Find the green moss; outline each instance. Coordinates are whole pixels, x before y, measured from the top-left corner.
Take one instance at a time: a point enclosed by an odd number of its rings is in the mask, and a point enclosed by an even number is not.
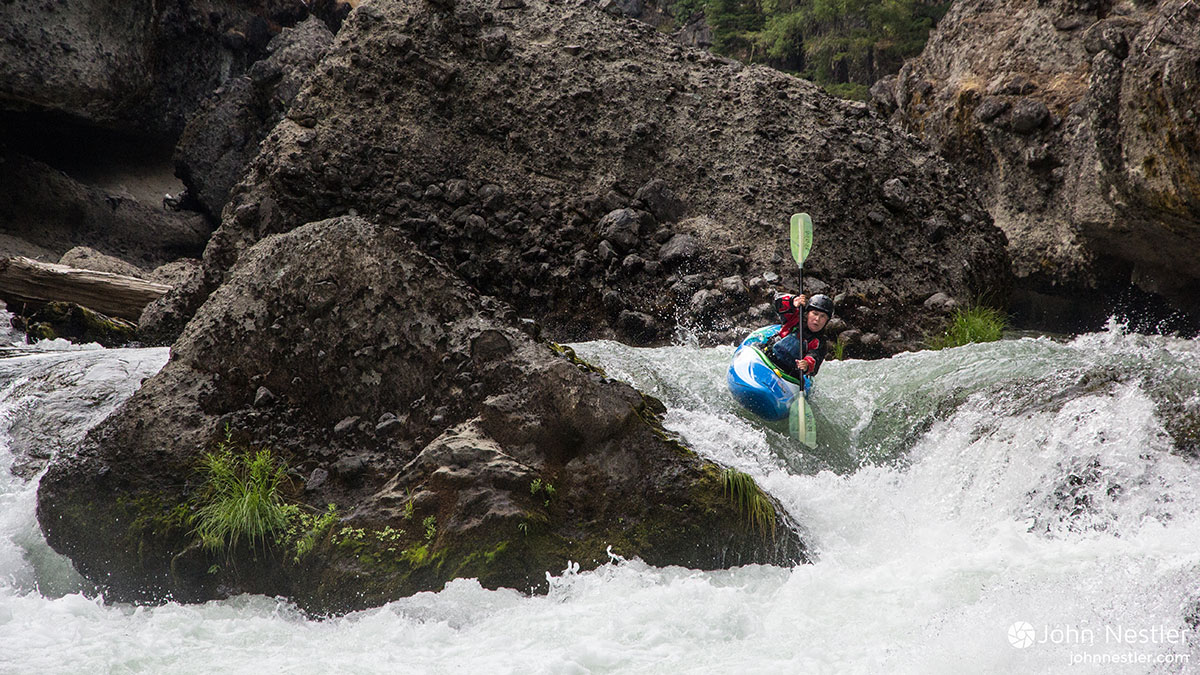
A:
[[[118,523],[129,522],[121,537],[125,550],[135,551],[140,562],[146,562],[150,552],[160,549],[160,544],[177,538],[181,540],[191,528],[192,508],[189,503],[171,500],[158,493],[142,493],[135,496],[121,495],[116,500],[115,514],[108,518],[103,517],[96,506],[89,502],[85,522],[103,518],[107,521]]]
[[[502,540],[490,548],[474,551],[465,556],[452,572],[452,576],[456,578],[471,577],[478,577],[487,573],[508,550],[510,545],[509,540]]]
[[[589,372],[595,373],[606,379],[609,379],[605,371],[578,356],[574,350],[570,347],[551,342],[548,345],[552,352],[566,359],[582,370]]]
[[[73,342],[84,343],[95,342],[108,347],[122,346],[136,339],[136,326],[130,322],[122,319],[109,317],[73,303],[53,302],[45,305],[30,317],[26,331],[31,340],[64,338]]]

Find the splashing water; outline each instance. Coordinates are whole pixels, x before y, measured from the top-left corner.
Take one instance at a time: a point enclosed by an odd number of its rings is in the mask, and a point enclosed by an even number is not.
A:
[[[579,354],[666,403],[666,425],[704,456],[751,473],[799,522],[817,560],[791,569],[758,565],[718,572],[653,567],[620,558],[592,572],[570,568],[552,579],[546,597],[483,589],[472,579],[341,618],[313,621],[282,600],[251,596],[200,605],[111,606],[94,597],[40,537],[33,512],[36,475],[8,469],[37,463],[19,420],[37,414],[50,446],[62,452],[165,362],[166,350],[102,350],[0,358],[0,646],[0,672],[337,672],[664,673],[693,672],[936,673],[1187,672],[1200,669],[1194,631],[1200,572],[1200,475],[1194,458],[1200,447],[1200,341],[1126,334],[1116,327],[1067,342],[1028,338],[866,362],[827,362],[813,392],[821,447],[807,454],[781,432],[742,413],[725,391],[724,374],[732,349],[683,347],[638,349],[603,341],[573,345]]]

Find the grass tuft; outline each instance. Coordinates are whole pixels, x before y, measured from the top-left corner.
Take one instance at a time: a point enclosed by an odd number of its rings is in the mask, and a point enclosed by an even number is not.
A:
[[[845,351],[846,343],[840,335],[837,340],[833,342],[831,346],[830,357],[833,360],[844,360],[845,356]]]
[[[950,325],[943,334],[929,339],[927,343],[930,349],[937,350],[962,346],[967,344],[996,341],[1000,339],[1006,324],[1006,318],[999,310],[981,305],[976,305],[963,309],[955,310],[952,316]]]
[[[255,451],[246,449],[239,452],[231,438],[232,432],[227,427],[225,437],[213,452],[206,453],[201,459],[199,469],[205,478],[197,496],[198,507],[195,513],[195,533],[205,548],[215,551],[235,549],[244,541],[252,548],[265,545],[269,536],[286,530],[297,508],[285,502],[280,494],[280,485],[286,478],[286,465],[266,448]]]
[[[749,523],[765,535],[769,529],[771,537],[775,539],[776,515],[775,510],[771,502],[750,475],[732,468],[727,468],[724,472],[724,492],[738,511],[744,515]]]

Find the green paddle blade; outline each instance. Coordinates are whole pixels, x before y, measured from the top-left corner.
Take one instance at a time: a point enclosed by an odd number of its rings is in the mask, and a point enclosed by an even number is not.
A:
[[[814,448],[817,442],[816,433],[815,416],[803,393],[799,393],[793,400],[789,409],[789,435],[798,440],[807,447]]]
[[[798,265],[802,265],[808,256],[813,242],[813,224],[810,216],[806,213],[797,213],[792,216],[790,222],[790,235],[791,253]]]

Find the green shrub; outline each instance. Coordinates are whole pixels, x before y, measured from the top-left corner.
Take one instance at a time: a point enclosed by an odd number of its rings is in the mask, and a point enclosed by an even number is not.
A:
[[[234,549],[244,541],[252,548],[265,544],[269,536],[286,532],[290,521],[298,512],[298,508],[285,502],[278,489],[286,477],[286,465],[265,448],[255,451],[239,449],[232,440],[232,432],[226,428],[226,434],[215,450],[201,457],[200,468],[204,481],[196,497],[195,532],[206,549],[217,551]]]
[[[973,343],[998,341],[1001,337],[1006,324],[1006,318],[999,310],[981,305],[977,305],[955,311],[952,316],[950,325],[944,333],[927,340],[929,348],[935,350],[956,347]]]

